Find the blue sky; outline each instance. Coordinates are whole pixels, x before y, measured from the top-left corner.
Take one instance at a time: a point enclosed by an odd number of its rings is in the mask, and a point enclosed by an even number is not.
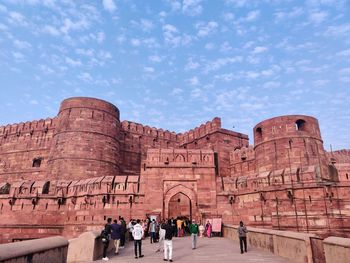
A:
[[[127,0],[79,1],[29,0],[1,0],[0,5],[0,125],[56,116],[61,100],[73,96],[88,96],[104,99],[116,105],[121,110],[121,118],[177,132],[183,132],[217,116],[222,118],[223,127],[246,133],[252,138],[252,129],[255,124],[270,117],[291,114],[304,114],[318,117],[326,150],[331,143],[334,149],[350,148],[349,132],[350,126],[350,2],[343,0],[307,0],[303,1],[281,0],[228,0],[224,1],[178,0],[131,1]]]

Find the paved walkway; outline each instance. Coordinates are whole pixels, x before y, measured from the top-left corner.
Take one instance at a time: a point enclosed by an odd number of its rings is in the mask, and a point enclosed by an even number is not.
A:
[[[191,242],[190,237],[185,237],[181,238],[173,238],[173,261],[181,263],[195,263],[199,262],[204,263],[220,262],[241,263],[265,262],[272,263],[290,263],[290,261],[259,249],[251,247],[248,247],[248,253],[240,254],[239,244],[229,239],[216,237],[212,238],[199,238],[198,240],[197,249],[193,250],[191,248]],[[145,257],[136,259],[134,257],[133,243],[129,243],[125,248],[119,251],[119,255],[115,256],[114,254],[109,255],[110,261],[104,261],[101,260],[93,262],[130,263],[150,263],[163,262],[163,252],[156,252],[159,243],[151,244],[148,238],[142,242],[142,252]]]

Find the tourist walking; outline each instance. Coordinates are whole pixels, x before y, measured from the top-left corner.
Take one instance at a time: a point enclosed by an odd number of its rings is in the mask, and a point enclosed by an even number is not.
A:
[[[102,260],[104,260],[106,261],[110,259],[107,256],[107,250],[109,246],[109,242],[111,235],[111,225],[112,219],[110,218],[108,218],[103,230],[102,229],[101,236],[103,244],[103,256]]]
[[[111,226],[112,233],[111,234],[111,238],[114,242],[115,248],[115,254],[117,255],[119,251],[119,248],[121,236],[122,228],[121,224],[120,223],[119,225],[117,220],[114,220],[114,222]]]
[[[133,234],[132,236],[133,228],[133,227],[135,223],[132,218],[131,220],[130,218],[129,224],[128,222],[127,228],[129,233],[129,241],[132,241],[133,239]]]
[[[210,238],[211,236],[212,230],[212,226],[209,220],[208,220],[205,228],[205,232],[207,237]]]
[[[168,261],[173,262],[172,257],[173,245],[172,241],[173,235],[173,228],[171,225],[171,220],[168,220],[167,224],[164,225],[165,232],[164,249],[164,261]]]
[[[150,224],[150,243],[155,243],[156,241],[156,234],[157,224],[154,218],[153,220],[152,218],[152,222]]]
[[[243,222],[244,221],[240,221],[240,224],[237,230],[240,242],[240,246],[241,254],[244,254],[242,253],[247,252],[247,248],[246,233],[248,232],[246,227]]]
[[[195,218],[194,220],[193,218],[192,223],[189,228],[191,235],[191,237],[192,249],[196,249],[198,233],[199,231],[199,227],[197,223],[195,222]]]
[[[140,219],[137,219],[136,223],[133,227],[133,229],[132,233],[134,241],[134,248],[135,258],[141,257],[145,257],[144,256],[142,253],[142,238],[144,234],[143,228],[140,224]],[[139,253],[136,252],[138,251]]]
[[[164,247],[165,232],[166,232],[165,228],[166,222],[167,221],[163,220],[160,225],[159,234],[159,241],[158,239],[159,244],[158,248],[156,252],[157,252],[161,251]]]
[[[182,235],[182,226],[183,222],[179,217],[176,222],[177,226],[177,231],[178,237],[181,237]]]
[[[120,217],[121,227],[121,231],[120,246],[120,247],[118,248],[123,249],[125,245],[125,236],[127,231],[126,222],[123,217]]]

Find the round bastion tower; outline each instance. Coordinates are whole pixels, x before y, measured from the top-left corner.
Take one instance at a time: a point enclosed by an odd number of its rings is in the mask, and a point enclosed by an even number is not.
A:
[[[314,166],[318,178],[329,179],[327,161],[319,127],[318,120],[310,116],[298,115],[290,115],[272,118],[258,123],[254,128],[254,147],[256,155],[257,170],[259,173],[283,169],[299,171],[308,167]]]
[[[48,162],[48,173],[54,178],[74,180],[94,177],[115,175],[119,173],[119,145],[118,136],[120,128],[119,112],[118,108],[110,103],[99,99],[82,97],[75,97],[64,100],[61,104],[58,116],[58,123],[54,134]]]

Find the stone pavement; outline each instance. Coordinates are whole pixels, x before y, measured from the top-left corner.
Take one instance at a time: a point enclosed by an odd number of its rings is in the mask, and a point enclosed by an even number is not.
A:
[[[191,248],[191,242],[190,237],[185,237],[181,238],[173,238],[173,261],[181,263],[195,263],[199,262],[206,263],[219,262],[242,263],[240,262],[249,263],[257,262],[280,263],[291,263],[290,261],[259,249],[251,247],[248,247],[248,253],[240,254],[239,244],[232,240],[217,237],[211,238],[199,238],[198,241],[197,249],[193,250]],[[130,263],[150,263],[163,262],[163,252],[155,252],[158,247],[158,243],[150,244],[149,238],[142,241],[142,251],[145,257],[136,259],[134,257],[133,243],[129,243],[125,248],[119,251],[119,255],[115,256],[112,254],[109,255],[110,261],[104,261],[101,260],[93,262]]]

